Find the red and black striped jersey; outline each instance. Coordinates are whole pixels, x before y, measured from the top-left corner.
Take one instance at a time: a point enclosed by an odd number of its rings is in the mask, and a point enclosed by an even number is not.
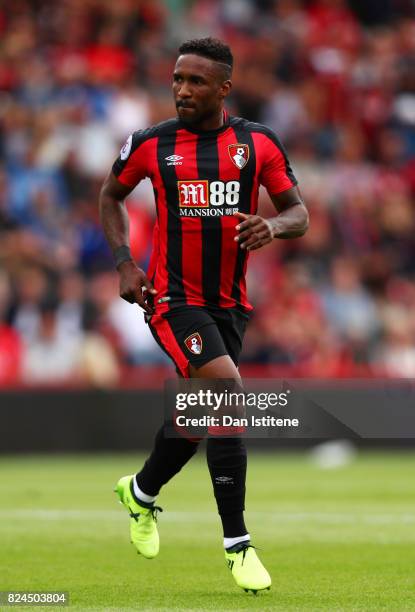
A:
[[[245,277],[248,255],[234,240],[238,218],[233,215],[237,211],[254,215],[257,210],[259,184],[264,185],[270,195],[282,192],[297,184],[285,152],[276,135],[265,126],[225,114],[223,127],[209,131],[195,130],[175,118],[130,135],[113,166],[113,172],[120,182],[132,188],[147,176],[151,179],[155,196],[157,215],[153,236],[153,249],[147,273],[158,292],[155,299],[155,310],[160,314],[178,306],[187,305],[228,308],[235,307],[246,311],[252,308],[247,299]]]

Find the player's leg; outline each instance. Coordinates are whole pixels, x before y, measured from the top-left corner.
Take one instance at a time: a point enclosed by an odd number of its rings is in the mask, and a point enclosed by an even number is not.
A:
[[[156,522],[156,512],[162,509],[155,505],[156,498],[162,486],[170,480],[190,459],[196,453],[198,442],[188,440],[184,438],[169,438],[165,436],[165,429],[163,425],[158,432],[156,436],[153,449],[142,469],[138,474],[126,476],[120,479],[115,489],[130,515],[130,534],[131,540],[138,552],[147,558],[154,558],[159,553],[159,537]]]
[[[137,474],[121,477],[115,489],[121,501],[130,513],[130,530],[131,540],[139,552],[150,559],[159,553],[159,539],[156,522],[156,511],[155,500],[162,486],[178,473],[196,452],[199,440],[186,437],[168,438],[164,426],[157,433],[152,451],[141,470]],[[211,336],[206,330],[215,325],[211,317],[200,308],[188,308],[172,312],[167,316],[154,315],[148,324],[158,344],[172,359],[179,374],[184,377],[189,377],[189,358],[201,364],[225,350],[222,340],[213,338],[209,344],[209,349],[201,356],[191,350],[192,346],[188,341],[189,337],[204,338],[205,334]]]
[[[192,457],[196,452],[200,440],[184,435],[180,437],[169,438],[166,434],[166,429],[163,424],[156,436],[152,452],[141,470],[135,477],[132,484],[133,492],[137,500],[153,504],[162,486],[172,479]],[[166,316],[153,316],[149,324],[153,335],[159,345],[174,361],[178,375],[184,378],[189,378],[190,359],[195,360],[201,359],[202,364],[209,356],[194,354],[187,347],[186,339],[197,334],[203,346],[203,337],[211,336],[207,329],[215,324],[210,316],[200,309],[189,308],[170,313]],[[211,342],[208,355],[216,355],[222,348]]]
[[[136,475],[133,486],[136,497],[149,503],[153,503],[159,493],[162,486],[171,480],[193,456],[197,451],[199,440],[195,439],[188,439],[184,437],[176,438],[170,438],[166,436],[165,428],[163,425],[157,433],[155,439],[153,448],[151,453],[140,472]]]
[[[244,521],[247,458],[246,449],[241,436],[225,435],[223,431],[216,435],[210,435],[207,440],[207,461],[220,517],[222,522],[224,537],[225,558],[238,586],[254,592],[271,587],[271,579],[268,573],[258,558],[255,551],[250,542],[250,537]],[[225,378],[227,388],[231,382],[234,387],[232,391],[242,390],[240,375],[234,362],[229,355],[223,355],[198,368],[189,365],[190,377],[195,378],[219,381]]]
[[[214,492],[223,526],[225,548],[229,548],[244,541],[249,541],[249,535],[246,528],[243,515],[245,507],[245,489],[247,458],[246,449],[241,437],[233,437],[223,436],[216,437],[210,436],[207,441],[207,460],[211,476]],[[242,391],[242,384],[238,368],[239,357],[242,347],[242,342],[248,318],[246,315],[230,310],[222,310],[215,313],[215,321],[225,346],[226,354],[208,363],[201,368],[197,369],[190,367],[190,373],[192,377],[208,378],[220,380],[233,381],[234,391]],[[223,481],[222,476],[227,479]]]
[[[219,514],[222,522],[224,537],[224,546],[228,548],[241,542],[249,540],[249,535],[245,525],[243,512],[245,508],[245,489],[247,458],[246,450],[243,440],[240,436],[218,435],[210,435],[207,440],[206,449],[207,461]],[[228,391],[242,391],[240,374],[229,355],[223,355],[197,369],[192,366],[189,367],[191,377],[201,379],[211,379],[215,381],[215,391],[222,379]],[[232,389],[228,389],[230,383],[234,385]],[[219,429],[218,434],[225,433]]]

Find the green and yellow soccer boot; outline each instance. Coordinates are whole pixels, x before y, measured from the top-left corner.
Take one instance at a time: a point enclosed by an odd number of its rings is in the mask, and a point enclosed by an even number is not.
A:
[[[163,511],[158,506],[145,507],[136,502],[131,491],[133,475],[121,477],[113,491],[120,497],[120,502],[125,506],[129,513],[130,517],[130,532],[131,542],[136,548],[138,553],[149,559],[156,557],[159,552],[159,536],[157,528],[157,511]]]
[[[260,561],[253,546],[246,542],[243,542],[225,551],[225,559],[229,568],[231,571],[237,585],[245,590],[246,592],[251,591],[255,594],[261,590],[270,589],[272,582],[269,574]]]

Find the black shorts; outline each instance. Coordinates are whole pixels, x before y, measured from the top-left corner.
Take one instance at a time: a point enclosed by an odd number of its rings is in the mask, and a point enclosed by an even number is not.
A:
[[[187,379],[189,375],[189,362],[194,368],[199,368],[217,357],[228,354],[237,367],[246,326],[249,320],[249,314],[235,309],[215,309],[192,306],[177,307],[163,314],[155,314],[148,318],[148,324],[155,340],[163,350],[174,362],[179,373]]]

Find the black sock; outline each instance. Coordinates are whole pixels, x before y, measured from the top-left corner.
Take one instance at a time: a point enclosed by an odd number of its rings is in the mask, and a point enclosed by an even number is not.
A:
[[[196,453],[198,446],[197,442],[190,441],[185,438],[166,438],[163,426],[157,433],[152,453],[145,463],[142,469],[136,476],[136,481],[139,488],[148,495],[153,496],[158,494],[161,487],[169,481],[191,458]]]
[[[244,520],[243,511],[242,511],[231,514],[220,514],[223,528],[224,536],[230,538],[245,535],[248,533]]]
[[[245,486],[247,459],[245,446],[241,438],[211,437],[207,441],[207,460],[219,513],[222,521],[224,537],[236,537],[247,534],[247,530],[244,522],[243,513],[245,506]]]

